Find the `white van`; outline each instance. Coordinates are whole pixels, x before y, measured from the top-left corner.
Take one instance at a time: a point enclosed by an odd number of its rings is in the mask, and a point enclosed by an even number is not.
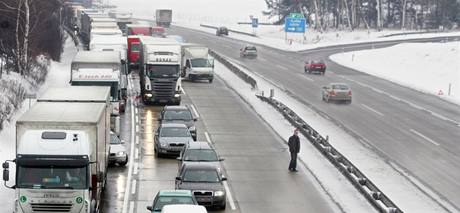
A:
[[[178,205],[174,204],[176,205],[165,205],[162,209],[161,213],[207,213],[207,211],[205,207],[200,205],[188,205],[182,204]]]

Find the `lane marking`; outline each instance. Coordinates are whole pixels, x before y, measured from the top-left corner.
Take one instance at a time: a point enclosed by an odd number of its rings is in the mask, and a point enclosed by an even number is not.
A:
[[[261,57],[258,57],[258,59],[264,62],[267,62],[267,60]]]
[[[128,208],[129,195],[130,197],[129,193],[131,185],[130,183],[131,181],[133,169],[133,161],[129,161],[128,173],[128,177],[126,181],[126,184],[124,197],[123,204],[122,213],[126,213],[128,211],[127,206]],[[133,159],[134,153],[134,146],[136,144],[131,142],[135,139],[135,131],[139,131],[136,129],[135,130],[134,117],[134,109],[133,100],[132,97],[130,102],[131,112],[131,141],[130,158]]]
[[[179,88],[181,89],[181,93],[185,95],[186,95],[186,93],[182,86]]]
[[[137,116],[138,112],[137,107],[135,110],[135,113]]]
[[[138,144],[139,144],[139,137],[140,136],[136,135],[135,143]]]
[[[229,187],[227,181],[224,181],[223,184],[227,195],[227,199],[229,203],[232,210],[236,210],[236,206],[235,206],[233,198],[231,193],[230,192]]]
[[[411,132],[415,134],[429,142],[437,146],[441,145],[440,144],[431,139],[424,135],[420,133],[413,129],[410,129]]]
[[[139,148],[136,148],[135,151],[135,159],[137,160],[139,157]]]
[[[138,168],[139,164],[137,161],[134,165],[134,168],[133,175],[137,175],[138,173]]]
[[[302,77],[312,82],[314,82],[314,80],[313,79],[309,77],[304,74],[301,74]]]
[[[206,139],[208,143],[211,143],[211,140],[209,135],[208,132],[203,133],[205,134]]]
[[[192,103],[191,107],[194,113],[197,117],[197,118],[200,117],[194,105]]]
[[[134,201],[130,201],[129,209],[129,213],[134,213]]]
[[[131,194],[135,194],[136,192],[136,186],[137,182],[135,179],[132,181]]]
[[[384,114],[379,112],[379,111],[376,110],[364,104],[361,104],[362,106],[371,111],[381,116],[384,116]]]
[[[288,71],[289,69],[285,67],[278,64],[275,66],[277,67],[284,70]]]

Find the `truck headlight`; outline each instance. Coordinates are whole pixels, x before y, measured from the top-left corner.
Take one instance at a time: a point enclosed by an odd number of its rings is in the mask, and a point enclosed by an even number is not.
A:
[[[152,96],[152,94],[145,94],[146,97],[151,98]]]
[[[175,94],[174,96],[175,98],[179,98],[181,96],[179,94]]]
[[[225,194],[225,192],[223,191],[215,191],[214,194],[214,196],[219,197],[226,195]]]
[[[125,152],[123,151],[119,151],[121,152],[117,152],[117,156],[124,156],[125,154]]]

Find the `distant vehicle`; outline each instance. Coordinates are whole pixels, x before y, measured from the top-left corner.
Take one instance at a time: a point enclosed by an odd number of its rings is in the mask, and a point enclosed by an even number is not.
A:
[[[223,171],[221,162],[225,159],[219,157],[213,146],[207,142],[196,142],[192,143],[189,143],[181,153],[177,159],[179,160],[179,169],[185,164],[197,164],[202,163],[211,164],[217,167],[219,172],[222,173]]]
[[[186,125],[189,130],[192,137],[195,141],[197,138],[197,132],[195,124],[195,122],[198,119],[194,117],[189,107],[185,106],[165,106],[162,111],[159,119],[160,123],[181,123]]]
[[[246,45],[240,49],[240,57],[247,58],[245,57],[250,58],[256,58],[257,56],[257,50],[255,46],[251,45]]]
[[[304,69],[305,73],[309,73],[318,72],[324,75],[326,70],[326,65],[324,61],[322,60],[312,60],[308,61],[309,60],[305,61]]]
[[[168,27],[170,27],[172,20],[172,10],[168,9],[158,9],[155,14],[155,18],[157,26]]]
[[[323,87],[322,94],[322,100],[327,102],[334,101],[343,101],[347,103],[351,103],[352,101],[352,93],[351,89],[347,84],[343,83],[332,83],[328,85]]]
[[[194,205],[198,205],[198,204],[195,198],[190,190],[160,190],[155,197],[152,206],[147,206],[147,210],[151,211],[153,213],[159,213],[162,211],[163,207],[167,205],[180,204]]]
[[[177,189],[187,189],[192,191],[199,204],[202,205],[212,207],[218,207],[221,209],[226,209],[226,193],[222,182],[227,180],[227,178],[222,176],[218,170],[216,166],[208,164],[185,164],[180,168],[177,178],[176,176],[175,187]]]
[[[216,35],[219,36],[224,35],[228,36],[229,32],[227,28],[225,27],[218,27],[216,30]]]
[[[127,24],[126,27],[127,35],[138,35],[151,36],[152,34],[152,26],[151,26],[147,24]]]
[[[140,43],[140,39],[138,35],[131,35],[127,37],[128,46],[127,44],[127,51],[128,69],[128,73],[130,73],[132,69],[139,69],[140,65],[139,67],[140,48],[141,50]]]
[[[154,142],[154,151],[156,156],[159,157],[162,155],[174,155],[178,156],[184,147],[189,143],[194,142],[187,127],[185,124],[169,123],[171,124],[161,124],[155,133]]]
[[[214,76],[214,60],[209,54],[209,49],[205,46],[198,44],[182,44],[182,55],[183,53],[182,62],[182,67],[181,76],[188,79],[192,81],[202,79],[208,80],[211,84]]]
[[[152,27],[152,35],[150,36],[157,37],[166,38],[166,29],[163,27]]]
[[[167,205],[162,209],[161,213],[207,213],[207,211],[205,207],[204,206],[196,205],[186,205],[183,204],[179,205]]]
[[[128,155],[125,147],[120,139],[115,133],[111,132],[110,135],[111,139],[110,144],[109,163],[110,164],[114,164],[116,163],[121,166],[125,166],[128,162]]]

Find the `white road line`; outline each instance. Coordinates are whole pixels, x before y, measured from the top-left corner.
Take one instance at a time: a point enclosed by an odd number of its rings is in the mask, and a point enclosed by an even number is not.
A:
[[[129,193],[131,185],[130,182],[131,182],[133,166],[133,161],[129,161],[128,174],[127,180],[126,181],[126,185],[123,203],[122,213],[126,213],[128,209],[127,210],[129,198]],[[135,134],[134,115],[134,109],[133,100],[132,98],[130,102],[131,112],[131,140],[132,142],[135,138]],[[135,143],[131,143],[130,156],[131,159],[133,159],[134,153],[134,147]]]
[[[302,77],[312,82],[314,82],[314,80],[313,79],[309,77],[304,74],[301,74]]]
[[[137,162],[133,164],[135,165],[134,166],[133,175],[137,175],[138,173],[138,169],[139,163]]]
[[[379,112],[379,111],[376,110],[364,104],[361,104],[362,106],[371,111],[381,116],[384,116],[384,114]]]
[[[137,115],[135,118],[136,122],[137,125],[139,122],[139,117]]]
[[[134,201],[130,201],[129,209],[129,213],[134,213]]]
[[[413,129],[410,129],[411,132],[426,140],[431,143],[437,146],[441,145],[440,144],[431,139],[424,135],[420,133]]]
[[[135,159],[137,160],[139,157],[139,148],[136,148],[135,151]]]
[[[182,86],[179,88],[181,89],[181,93],[185,95],[186,95],[186,93]]]
[[[203,133],[205,134],[206,139],[208,143],[211,143],[211,140],[209,135],[208,132]]]
[[[135,142],[137,144],[139,144],[139,136],[136,135]]]
[[[191,107],[196,117],[200,117],[194,105],[192,103]]]
[[[139,130],[140,129],[138,124],[136,124],[136,130]]]
[[[267,60],[261,57],[258,57],[258,59],[264,62],[267,62]]]
[[[288,70],[289,69],[285,67],[278,64],[275,66],[277,67],[284,70]]]
[[[223,184],[227,195],[227,199],[229,203],[232,210],[236,210],[236,207],[231,193],[230,192],[229,187],[227,181],[224,181]]]
[[[135,113],[137,116],[138,112],[137,108],[135,108],[135,109]]]
[[[131,194],[135,194],[136,192],[136,187],[137,181],[135,180],[132,181]]]

